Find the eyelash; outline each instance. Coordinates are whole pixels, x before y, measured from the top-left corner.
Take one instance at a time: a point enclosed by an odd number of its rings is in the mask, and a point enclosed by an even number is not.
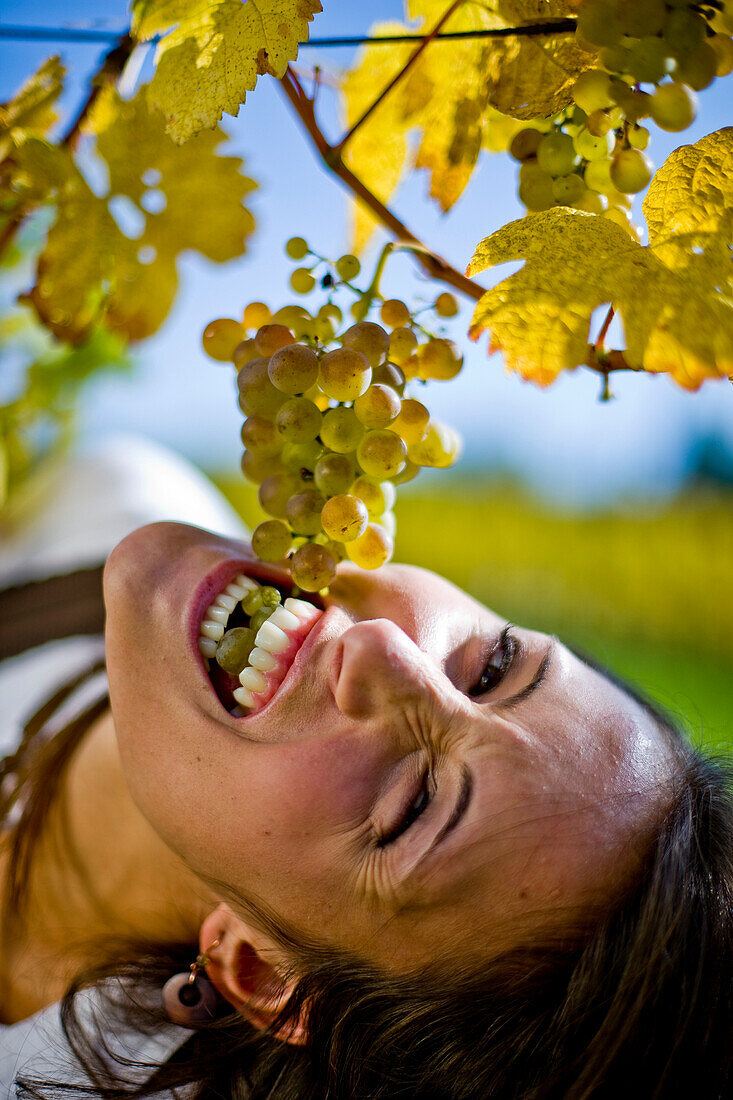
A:
[[[500,633],[499,646],[493,649],[491,655],[492,660],[498,649],[502,650],[501,665],[497,668],[488,661],[478,682],[468,692],[468,696],[475,696],[487,693],[495,689],[502,681],[510,668],[518,649],[519,641],[511,632],[512,624],[508,624]],[[489,669],[498,674],[498,679],[491,685],[483,688],[481,684]]]
[[[424,775],[423,783],[419,797],[419,808],[416,809],[414,803],[408,810],[405,816],[390,833],[379,838],[378,847],[385,847],[393,843],[405,832],[409,829],[414,822],[427,808],[432,800],[434,792],[431,788],[430,772]]]

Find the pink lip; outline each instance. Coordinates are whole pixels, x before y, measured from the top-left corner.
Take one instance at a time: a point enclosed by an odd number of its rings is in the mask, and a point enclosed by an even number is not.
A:
[[[190,644],[193,650],[197,664],[204,675],[207,687],[212,690],[211,682],[198,643],[200,628],[205,612],[219,593],[241,573],[253,579],[292,589],[292,580],[286,570],[248,559],[228,559],[221,562],[204,577],[197,586],[189,605],[188,620],[189,626],[188,631]],[[235,721],[242,721],[262,715],[269,709],[275,699],[279,699],[297,676],[318,634],[326,616],[325,611],[315,623],[304,640],[284,678],[271,699],[260,709],[250,715],[245,715]],[[318,606],[321,602],[313,594],[305,593],[304,598]],[[222,708],[229,718],[233,717],[222,704]]]

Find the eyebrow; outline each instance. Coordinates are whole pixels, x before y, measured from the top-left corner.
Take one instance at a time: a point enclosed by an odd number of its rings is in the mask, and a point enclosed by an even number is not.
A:
[[[553,638],[548,647],[536,672],[531,681],[515,694],[495,704],[494,709],[497,710],[510,708],[527,699],[543,683],[550,667],[557,640]]]

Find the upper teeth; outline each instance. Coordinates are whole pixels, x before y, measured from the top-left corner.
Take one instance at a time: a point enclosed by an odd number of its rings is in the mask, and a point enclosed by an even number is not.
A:
[[[264,674],[276,668],[278,663],[275,656],[285,650],[290,643],[289,632],[301,627],[303,623],[312,619],[317,610],[313,605],[306,601],[288,597],[283,605],[275,608],[269,618],[259,629],[246,666],[239,673],[241,687],[234,691],[234,696],[241,705],[250,707],[254,705],[253,693],[265,690],[267,682]],[[229,616],[247,593],[261,586],[241,573],[217,596],[204,615],[198,640],[199,650],[205,658],[215,659],[218,644],[225,632]]]

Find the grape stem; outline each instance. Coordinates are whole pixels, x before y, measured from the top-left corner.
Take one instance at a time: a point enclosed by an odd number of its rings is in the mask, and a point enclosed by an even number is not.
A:
[[[376,218],[398,238],[400,247],[411,246],[421,264],[430,276],[452,286],[473,300],[478,301],[485,292],[484,288],[458,271],[445,260],[426,248],[422,243],[392,211],[387,208],[343,162],[336,146],[331,145],[325,137],[315,117],[312,100],[305,92],[296,75],[289,67],[280,83],[284,92],[301,121],[315,148],[326,166],[372,213]]]

